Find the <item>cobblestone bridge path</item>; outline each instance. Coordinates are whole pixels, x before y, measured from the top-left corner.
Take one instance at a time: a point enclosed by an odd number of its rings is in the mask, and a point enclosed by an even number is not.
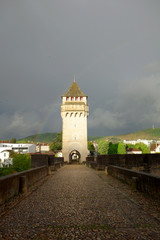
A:
[[[142,194],[131,191],[127,186],[116,180],[104,174],[103,172],[98,172],[81,165],[66,165],[59,170],[54,174],[49,176],[33,191],[25,197],[21,195],[16,205],[15,200],[11,200],[10,204],[14,203],[14,208],[9,209],[1,218],[0,223],[0,239],[14,240],[15,239],[65,239],[97,239],[101,240],[106,239],[121,240],[126,239],[130,240],[134,239],[147,240],[153,239],[157,240],[160,239],[160,216],[158,205],[152,200],[143,196]]]

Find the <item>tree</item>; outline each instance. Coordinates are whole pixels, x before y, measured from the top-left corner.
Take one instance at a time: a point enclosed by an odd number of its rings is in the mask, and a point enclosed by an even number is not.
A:
[[[118,143],[117,155],[118,154],[126,154],[126,152],[125,145],[122,143]]]
[[[10,143],[16,143],[16,138],[12,138],[10,141]]]
[[[102,155],[108,154],[109,146],[109,142],[104,140],[103,140],[99,142],[98,145],[98,153]]]
[[[19,172],[30,169],[31,165],[31,156],[27,154],[15,154],[13,157],[13,167],[15,171]]]
[[[135,145],[133,144],[126,144],[126,148],[135,148]]]
[[[109,147],[108,154],[117,154],[118,150],[118,143],[114,144],[110,143]]]
[[[88,141],[88,150],[90,151],[90,155],[92,155],[93,157],[95,150],[95,148],[92,142],[90,141]]]
[[[140,143],[136,143],[135,146],[137,149],[141,150],[143,154],[150,153],[149,149],[147,145],[141,142]]]
[[[50,146],[50,150],[55,151],[61,150],[62,148],[62,143],[58,142],[54,142],[56,143],[51,143]]]
[[[50,150],[55,151],[63,149],[62,148],[62,132],[58,133],[57,132],[56,138],[53,139],[53,143],[50,144]]]
[[[13,158],[15,154],[16,156],[16,153],[12,150],[10,152],[10,157]]]

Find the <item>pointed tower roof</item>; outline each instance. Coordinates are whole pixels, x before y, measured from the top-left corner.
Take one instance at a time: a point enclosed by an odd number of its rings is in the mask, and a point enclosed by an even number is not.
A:
[[[63,96],[66,97],[87,97],[81,90],[75,80],[75,79],[74,77],[74,81],[68,90]]]

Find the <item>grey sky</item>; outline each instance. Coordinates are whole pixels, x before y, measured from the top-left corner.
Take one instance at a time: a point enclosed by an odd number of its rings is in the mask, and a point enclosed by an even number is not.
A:
[[[160,127],[160,20],[160,0],[154,0],[59,0],[0,0],[0,80],[1,84],[0,93],[0,139],[16,137],[23,137],[41,132],[56,132],[61,131],[61,122],[60,111],[61,97],[68,89],[72,83],[74,74],[76,75],[77,82],[84,93],[88,95],[89,99],[90,114],[88,120],[88,135],[110,135],[131,132],[142,129],[149,128],[153,125]]]

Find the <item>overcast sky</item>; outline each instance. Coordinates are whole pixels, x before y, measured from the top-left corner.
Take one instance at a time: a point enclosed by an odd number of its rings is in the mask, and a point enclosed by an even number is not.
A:
[[[59,132],[62,128],[62,123],[60,113],[61,97],[68,89],[72,83],[75,73],[77,83],[81,89],[88,97],[90,112],[88,120],[88,135],[106,136],[131,132],[147,128],[151,128],[153,124],[160,128],[160,0],[154,0],[38,0],[0,0],[0,117],[0,139],[5,139],[25,137],[36,133],[53,132]]]

